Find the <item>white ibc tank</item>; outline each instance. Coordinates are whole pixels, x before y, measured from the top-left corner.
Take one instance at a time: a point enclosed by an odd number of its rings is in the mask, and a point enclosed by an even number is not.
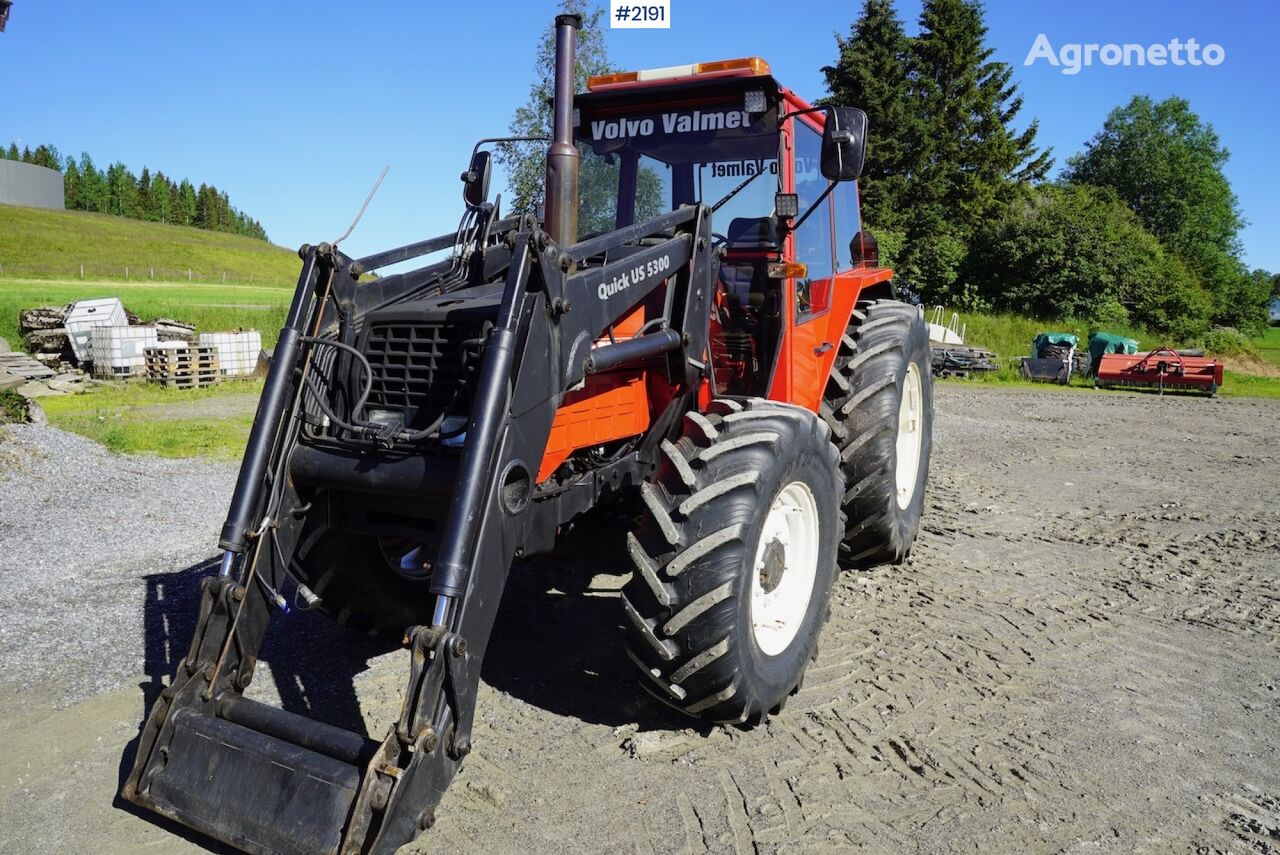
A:
[[[67,314],[64,323],[73,352],[78,361],[92,360],[90,352],[92,328],[104,326],[113,327],[128,327],[128,319],[121,301],[116,297],[80,300],[73,304]]]
[[[93,372],[95,376],[104,378],[133,376],[145,374],[145,348],[155,346],[158,342],[157,331],[153,326],[98,326],[91,329],[90,357],[93,362]]]
[[[234,332],[200,333],[199,338],[199,346],[218,346],[221,373],[225,376],[244,376],[252,374],[255,370],[262,345],[260,332],[256,330],[243,330]]]

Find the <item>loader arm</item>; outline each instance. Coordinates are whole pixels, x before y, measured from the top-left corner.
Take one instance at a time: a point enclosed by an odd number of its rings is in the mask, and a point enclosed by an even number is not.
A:
[[[440,265],[370,283],[358,280],[362,273],[440,248],[434,240],[354,261],[331,247],[304,248],[303,273],[268,376],[221,541],[225,553],[220,574],[202,581],[201,613],[189,654],[149,715],[124,797],[250,852],[392,853],[434,822],[434,809],[472,745],[472,724],[480,670],[512,560],[549,550],[556,531],[607,493],[638,483],[656,463],[658,449],[708,374],[707,328],[714,277],[710,210],[698,204],[568,246],[521,220],[500,221],[471,257],[465,275],[483,280],[497,263],[505,266],[497,315],[485,345],[429,589],[434,598],[431,623],[406,628],[411,666],[401,714],[380,743],[243,698],[277,594],[291,581],[291,567],[306,518],[326,511],[310,503],[290,469],[307,416],[304,401],[308,372],[317,371],[316,338],[362,322],[371,312],[399,301],[469,294],[467,281]],[[561,400],[592,373],[656,361],[679,392],[649,430],[610,464],[568,479],[537,484],[538,469]],[[663,312],[641,336],[601,345],[600,336],[663,286]]]

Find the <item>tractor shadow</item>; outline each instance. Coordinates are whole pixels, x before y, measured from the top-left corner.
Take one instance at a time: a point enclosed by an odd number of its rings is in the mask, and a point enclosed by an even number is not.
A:
[[[584,525],[560,547],[556,555],[516,564],[511,571],[482,668],[482,680],[494,689],[555,714],[605,726],[636,725],[641,730],[682,730],[698,726],[696,722],[666,707],[640,688],[637,672],[623,650],[623,623],[625,619],[618,593],[621,575],[629,571],[629,562],[619,546],[623,536],[612,522],[598,520]],[[282,708],[369,737],[353,678],[368,668],[371,660],[395,648],[351,631],[320,614],[296,611],[273,617],[258,658],[268,666]],[[139,684],[144,705],[138,733],[127,745],[119,764],[119,786],[123,786],[135,760],[142,728],[154,705],[187,653],[198,620],[201,578],[217,571],[216,557],[181,570],[145,576],[145,680]],[[124,801],[117,795],[113,806],[156,822],[198,845],[211,846],[210,840]]]
[[[663,704],[640,687],[638,670],[626,655],[623,642],[625,617],[619,595],[620,578],[632,567],[622,547],[625,530],[615,522],[592,513],[560,544],[555,554],[513,565],[482,669],[482,680],[494,689],[550,712],[589,723],[616,726],[635,724],[642,730],[682,730],[701,725]]]

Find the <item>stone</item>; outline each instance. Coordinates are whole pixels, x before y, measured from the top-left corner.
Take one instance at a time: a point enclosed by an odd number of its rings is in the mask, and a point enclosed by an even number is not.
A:
[[[18,387],[16,391],[24,397],[31,398],[37,398],[65,394],[63,392],[52,389],[45,383],[32,381],[22,386]]]
[[[11,348],[7,341],[4,338],[0,337],[0,353],[6,353],[11,352]]]

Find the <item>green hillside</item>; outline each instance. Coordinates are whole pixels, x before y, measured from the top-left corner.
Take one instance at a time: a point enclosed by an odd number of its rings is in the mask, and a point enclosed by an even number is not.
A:
[[[234,282],[273,285],[294,285],[300,266],[296,253],[260,240],[225,233],[76,211],[61,211],[0,205],[0,288],[7,277],[68,280],[80,278],[82,264],[84,278],[99,280],[125,279],[126,266],[129,280],[163,280],[203,282]]]

